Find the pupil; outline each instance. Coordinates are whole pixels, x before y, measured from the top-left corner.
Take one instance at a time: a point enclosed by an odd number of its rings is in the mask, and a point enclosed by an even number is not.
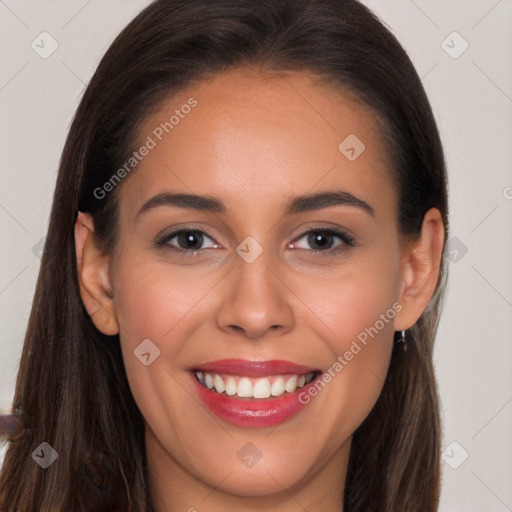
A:
[[[315,234],[311,234],[310,233],[308,242],[312,245],[316,244],[321,248],[325,248],[325,247],[330,245],[328,240],[326,244],[325,239],[329,239],[331,235],[327,233],[323,232],[316,232]],[[324,239],[324,243],[322,243],[322,238]]]
[[[202,242],[202,236],[199,232],[187,231],[179,234],[179,244],[183,247],[191,249],[200,249]],[[194,243],[194,238],[199,239],[199,242]]]

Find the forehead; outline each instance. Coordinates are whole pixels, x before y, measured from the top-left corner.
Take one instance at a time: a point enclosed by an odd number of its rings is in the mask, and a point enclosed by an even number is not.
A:
[[[122,186],[120,192],[121,208],[128,217],[133,217],[144,202],[152,196],[165,191],[221,196],[232,211],[242,208],[256,210],[284,203],[289,198],[319,189],[342,188],[375,203],[394,201],[386,150],[380,138],[375,117],[350,93],[323,83],[319,78],[307,73],[267,73],[248,68],[241,68],[217,75],[212,79],[191,87],[168,99],[144,122],[139,133],[137,148],[145,144],[151,147]]]

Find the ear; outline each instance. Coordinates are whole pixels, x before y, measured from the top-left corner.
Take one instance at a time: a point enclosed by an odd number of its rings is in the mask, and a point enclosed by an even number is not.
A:
[[[110,255],[102,253],[96,243],[94,236],[94,224],[91,214],[79,212],[75,225],[75,242],[78,277],[81,297],[85,307],[97,329],[108,335],[115,335],[120,331],[114,307],[114,302],[112,296],[112,289],[109,276],[109,269]]]
[[[419,239],[408,247],[402,261],[402,282],[398,302],[402,305],[402,309],[396,315],[394,321],[394,328],[398,331],[406,330],[415,324],[427,306],[434,293],[439,276],[445,235],[444,227],[440,210],[431,207],[425,214]]]

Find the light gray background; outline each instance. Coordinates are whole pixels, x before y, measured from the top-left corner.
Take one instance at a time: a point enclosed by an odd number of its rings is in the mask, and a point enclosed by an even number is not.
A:
[[[511,225],[512,199],[512,0],[447,1],[433,0],[367,0],[363,2],[373,9],[396,35],[410,55],[427,90],[441,132],[449,170],[451,211],[451,235],[459,240],[450,242],[450,277],[446,302],[435,351],[436,368],[442,401],[445,434],[441,512],[512,511],[512,278],[512,246]],[[16,372],[40,261],[36,249],[46,231],[57,168],[69,124],[85,86],[107,48],[119,31],[147,4],[147,0],[32,1],[0,0],[0,225],[1,233],[0,298],[1,323],[0,344],[0,412],[9,410]],[[59,45],[54,54],[43,60],[30,46],[44,30],[50,33]],[[456,59],[465,42],[452,32],[457,31],[470,46]]]

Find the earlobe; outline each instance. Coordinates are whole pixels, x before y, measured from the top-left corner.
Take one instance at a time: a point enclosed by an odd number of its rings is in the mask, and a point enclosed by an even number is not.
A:
[[[115,335],[120,331],[115,311],[112,295],[112,288],[109,277],[109,268],[110,256],[102,253],[98,247],[94,238],[94,224],[91,214],[79,212],[75,225],[75,241],[77,268],[81,299],[86,309],[97,329],[108,335]]]
[[[401,275],[402,280],[398,302],[402,305],[402,310],[395,316],[394,328],[398,331],[406,330],[415,324],[427,306],[435,291],[439,276],[444,243],[445,230],[441,214],[438,209],[432,208],[425,213],[420,236],[409,248],[403,258]]]

